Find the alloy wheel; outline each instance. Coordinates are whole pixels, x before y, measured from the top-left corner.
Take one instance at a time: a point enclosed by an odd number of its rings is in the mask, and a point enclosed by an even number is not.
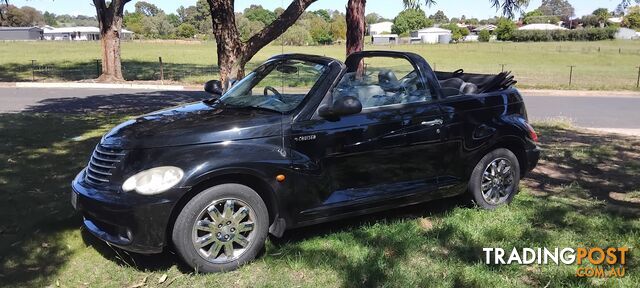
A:
[[[239,199],[231,198],[215,200],[199,213],[194,224],[192,234],[192,244],[200,256],[207,261],[218,264],[227,263],[238,259],[253,243],[255,232],[253,234],[256,217],[254,210],[245,202]]]
[[[508,199],[515,189],[514,184],[514,172],[511,161],[505,158],[496,158],[485,167],[481,184],[482,196],[486,202],[495,205],[503,203]]]

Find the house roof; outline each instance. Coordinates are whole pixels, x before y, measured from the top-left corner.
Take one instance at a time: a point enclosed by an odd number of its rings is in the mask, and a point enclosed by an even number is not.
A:
[[[78,32],[83,33],[100,33],[100,29],[98,27],[86,26],[76,26],[74,27],[59,27],[61,28],[45,27],[47,28],[44,33],[47,34],[53,34],[74,33]],[[130,31],[123,28],[121,32],[127,34],[134,33]]]
[[[492,31],[497,29],[497,26],[492,24],[487,24],[489,25],[483,25],[478,27],[474,29],[474,31],[478,31],[487,30]]]
[[[37,30],[42,31],[42,29],[37,27],[0,27],[0,31],[24,31]]]
[[[567,30],[569,29],[560,26],[551,24],[543,23],[538,23],[536,24],[531,24],[520,27],[519,30]]]
[[[435,27],[428,27],[430,28],[426,28],[418,30],[417,32],[422,33],[451,33],[451,31],[446,29]]]

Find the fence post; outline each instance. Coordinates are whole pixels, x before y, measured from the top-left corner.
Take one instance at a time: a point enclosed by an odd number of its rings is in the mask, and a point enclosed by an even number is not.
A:
[[[573,68],[577,66],[572,65],[568,67],[570,67],[570,71],[569,86],[573,85],[572,84],[572,78],[573,72]]]
[[[163,86],[164,82],[164,77],[163,64],[162,57],[159,57],[160,71],[160,77],[161,83]]]
[[[636,88],[640,88],[640,66],[636,68],[638,68],[638,75]]]
[[[101,73],[101,65],[100,61],[101,61],[100,59],[96,59],[96,69],[97,77],[100,77]]]
[[[32,76],[32,82],[35,82],[35,66],[36,60],[33,60],[32,58],[31,62],[32,66],[31,64]]]

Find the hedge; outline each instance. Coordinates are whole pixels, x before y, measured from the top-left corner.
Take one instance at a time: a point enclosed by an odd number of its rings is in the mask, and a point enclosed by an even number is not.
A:
[[[508,41],[523,42],[536,42],[559,41],[590,41],[611,40],[615,39],[615,35],[617,31],[617,28],[585,28],[587,29],[563,30],[551,30],[547,31],[543,30],[516,30],[511,35],[511,39],[504,39]]]

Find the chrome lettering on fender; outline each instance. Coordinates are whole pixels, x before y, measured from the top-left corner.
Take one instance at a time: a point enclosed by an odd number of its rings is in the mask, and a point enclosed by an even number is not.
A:
[[[293,139],[298,142],[307,141],[315,140],[318,137],[315,134],[313,135],[308,135],[296,137]]]

